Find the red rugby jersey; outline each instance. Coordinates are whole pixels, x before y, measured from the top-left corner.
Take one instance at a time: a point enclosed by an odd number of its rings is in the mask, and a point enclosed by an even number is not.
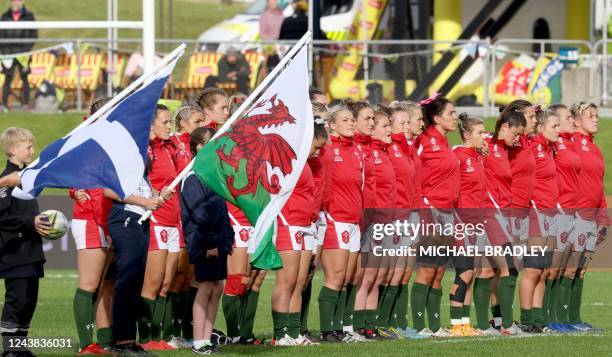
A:
[[[176,133],[170,137],[170,141],[174,144],[175,150],[174,159],[176,170],[178,173],[182,172],[185,167],[190,163],[193,158],[193,156],[190,150],[190,140],[191,138],[189,133],[184,133],[180,134]]]
[[[76,189],[70,189],[69,191],[70,197],[74,200],[73,207],[73,218],[83,220],[91,220],[95,221],[97,225],[103,228],[104,232],[108,235],[108,219],[110,210],[112,205],[112,201],[104,196],[104,189],[101,188],[97,189],[89,189],[84,191],[89,195],[90,199],[84,202],[76,201],[75,194]]]
[[[553,146],[541,133],[532,138],[531,149],[536,163],[535,170],[535,188],[532,197],[533,203],[535,203],[535,207],[541,210],[545,210],[550,215],[556,212],[558,200],[558,189],[556,168],[552,150]]]
[[[242,226],[252,226],[251,222],[248,219],[242,210],[238,207],[226,200],[226,204],[228,209],[228,214],[230,218],[230,222],[234,227],[235,225]]]
[[[484,159],[485,175],[486,179],[487,195],[485,202],[485,207],[492,208],[507,208],[511,206],[512,194],[512,181],[513,177],[510,163],[508,159],[508,148],[503,141],[498,141],[491,138],[486,139],[489,149],[489,155]]]
[[[176,177],[178,173],[173,159],[175,152],[175,146],[168,140],[165,141],[155,138],[148,148],[148,158],[151,168],[149,172],[148,177],[154,190],[160,191],[165,187],[169,186]],[[153,212],[153,216],[159,225],[175,227],[179,225],[180,209],[180,205],[177,191],[174,195],[159,208]]]
[[[456,156],[449,146],[447,138],[438,131],[435,126],[431,126],[416,138],[415,145],[422,164],[422,193],[432,207],[437,208],[452,208],[456,207],[460,183],[459,168],[459,162]]]
[[[278,224],[293,226],[310,226],[315,204],[315,189],[313,177],[313,174],[308,164],[305,164],[291,195],[281,210],[282,219],[279,214],[278,220]]]
[[[394,167],[388,155],[390,144],[384,142],[373,138],[372,143],[372,156],[373,160],[376,186],[376,193],[375,208],[379,208],[393,210],[396,206],[397,199],[396,178]]]
[[[520,135],[519,141],[515,142],[513,146],[509,148],[508,155],[512,172],[512,180],[511,184],[512,198],[511,207],[516,208],[528,208],[532,199],[533,191],[535,187],[535,159],[531,150],[531,139],[524,135]]]
[[[319,213],[323,208],[324,193],[327,182],[325,179],[326,172],[325,171],[324,161],[320,152],[319,156],[308,158],[308,165],[311,170],[313,178],[313,192],[314,196],[313,209],[311,218],[311,222],[316,222],[319,217]]]
[[[410,154],[415,171],[414,191],[413,193],[414,197],[413,208],[424,208],[423,198],[422,191],[422,165],[421,160],[414,145],[414,140],[407,140],[407,142]]]
[[[577,190],[579,190],[578,201],[577,207],[582,218],[590,220],[596,220],[598,225],[610,225],[610,220],[607,214],[607,206],[604,188],[604,183],[605,165],[603,156],[599,148],[593,141],[593,136],[583,134],[577,131],[573,134],[572,139],[573,143],[582,163],[582,168],[578,177],[578,183]]]
[[[485,171],[483,158],[473,147],[469,148],[458,146],[453,150],[459,160],[460,180],[460,189],[457,208],[483,208],[485,203],[486,195],[486,186]]]
[[[362,135],[356,132],[354,136],[354,145],[356,150],[360,155],[361,158],[364,163],[364,191],[363,189],[364,205],[365,208],[374,208],[376,204],[376,195],[377,195],[373,160],[371,144],[372,140],[371,136]]]
[[[388,155],[394,169],[396,179],[397,199],[396,207],[401,208],[412,208],[414,203],[415,185],[415,169],[411,158],[410,157],[410,148],[403,133],[392,134],[392,143],[388,151]]]
[[[358,224],[360,220],[363,206],[363,165],[361,159],[355,149],[352,139],[331,135],[331,142],[327,147],[331,154],[329,194],[328,212],[333,219],[340,222]]]
[[[559,204],[565,213],[571,215],[575,210],[581,191],[577,189],[579,182],[579,176],[582,165],[581,159],[575,150],[575,144],[571,141],[572,133],[561,133],[559,140],[555,145],[555,152],[554,156],[556,167],[557,179],[559,198]]]

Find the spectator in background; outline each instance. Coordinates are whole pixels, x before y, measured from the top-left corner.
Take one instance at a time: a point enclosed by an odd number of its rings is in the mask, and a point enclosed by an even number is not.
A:
[[[294,0],[291,4],[294,10],[292,15],[284,19],[281,27],[279,39],[284,40],[298,40],[305,34],[308,29],[308,19],[307,15],[308,7],[308,2],[304,0]]]
[[[8,104],[8,99],[15,70],[19,70],[23,85],[23,109],[28,111],[29,107],[30,89],[28,81],[29,67],[30,57],[24,60],[19,58],[7,59],[1,61],[2,72],[5,76],[2,99],[2,106],[0,110],[4,111]],[[32,12],[26,9],[24,5],[24,0],[11,0],[11,7],[1,16],[0,21],[36,21]],[[9,29],[0,31],[0,38],[13,39],[33,39],[38,38],[38,31],[35,29]],[[31,51],[34,45],[34,42],[16,42],[14,43],[6,43],[0,44],[0,53],[4,55],[22,53]]]
[[[132,53],[126,65],[125,73],[125,77],[128,79],[128,83],[130,83],[142,76],[144,72],[144,57],[142,51],[142,45],[139,45],[136,52]],[[158,64],[162,59],[159,55],[155,55],[154,60],[154,64]]]
[[[218,78],[219,82],[228,82],[235,83],[239,92],[246,93],[250,92],[249,86],[250,66],[242,54],[236,49],[232,47],[229,47],[225,55],[219,60],[218,67]]]
[[[284,18],[282,11],[278,5],[278,0],[268,0],[267,4],[267,8],[262,14],[260,18],[259,25],[259,31],[261,40],[277,40],[279,37],[281,28]]]

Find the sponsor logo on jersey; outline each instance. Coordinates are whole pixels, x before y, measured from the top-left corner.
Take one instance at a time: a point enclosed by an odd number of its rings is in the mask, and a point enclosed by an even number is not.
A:
[[[467,158],[466,162],[467,168],[466,167],[466,172],[471,173],[469,172],[474,172],[475,170],[473,166],[472,167],[472,163],[470,158]]]
[[[499,158],[501,157],[501,153],[500,153],[498,148],[498,144],[494,144],[493,148],[494,152],[494,157]]]
[[[340,152],[338,148],[334,148],[334,156],[335,154],[334,161],[337,162],[342,162],[343,160],[341,156],[340,157]]]
[[[376,150],[373,151],[374,160],[374,164],[379,165],[377,164],[382,164],[383,162],[378,151]]]
[[[566,147],[564,143],[563,138],[559,138],[558,141],[559,144],[558,147],[559,150],[565,150],[566,148]]]
[[[440,150],[440,146],[436,144],[438,143],[437,142],[435,138],[431,138],[430,141],[430,142],[432,146],[432,151],[438,151]]]
[[[403,156],[401,152],[395,143],[394,145],[393,143],[392,147],[394,151],[394,157],[398,158]]]

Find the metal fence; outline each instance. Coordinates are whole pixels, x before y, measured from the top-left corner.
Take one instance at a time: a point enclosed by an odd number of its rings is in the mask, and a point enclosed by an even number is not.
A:
[[[309,60],[312,84],[327,91],[334,98],[368,98],[374,102],[409,99],[417,100],[427,96],[435,90],[440,90],[457,102],[459,106],[477,107],[481,115],[492,115],[496,104],[502,104],[517,97],[523,97],[545,104],[554,101],[571,102],[585,99],[607,105],[612,87],[608,83],[609,67],[612,63],[607,52],[608,41],[589,42],[585,41],[556,40],[499,39],[493,43],[490,39],[469,41],[394,40],[360,41],[313,41]],[[138,47],[142,39],[118,39],[116,43],[109,44],[107,39],[75,39],[57,38],[53,39],[19,40],[0,39],[0,44],[16,42],[36,42],[37,51],[52,51],[73,56],[73,82],[70,88],[71,99],[65,108],[82,111],[94,95],[113,95],[125,85],[125,78],[121,78],[119,68]],[[274,56],[281,55],[296,41],[240,42],[225,41],[201,43],[195,40],[170,40],[158,39],[155,44],[159,54],[169,52],[181,43],[189,45],[186,53],[177,65],[169,90],[163,95],[187,101],[193,93],[186,93],[187,76],[193,75],[192,57],[196,54],[215,54],[208,61],[217,61],[230,46],[249,54],[252,65],[251,90],[260,80],[256,75],[264,76],[266,68],[274,64]],[[95,86],[90,81],[88,69],[91,65],[83,61],[91,53],[104,56],[102,71]],[[214,73],[216,66],[214,62],[209,69],[203,68],[203,78]],[[573,55],[559,55],[563,48],[572,50]],[[14,56],[1,55],[0,59],[6,60]]]

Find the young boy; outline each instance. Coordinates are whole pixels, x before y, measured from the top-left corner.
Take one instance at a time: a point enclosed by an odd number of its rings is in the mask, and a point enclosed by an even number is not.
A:
[[[39,279],[44,276],[43,266],[45,258],[43,253],[41,235],[47,233],[49,226],[44,216],[38,214],[39,208],[36,200],[22,200],[12,197],[12,187],[5,186],[0,188],[0,279],[4,279],[5,285],[5,296],[3,309],[0,321],[0,330],[3,340],[3,356],[32,356],[31,352],[25,351],[17,352],[14,346],[19,344],[15,339],[22,339],[27,337],[30,322],[33,316],[38,297]],[[32,160],[34,139],[32,133],[26,129],[9,127],[0,136],[0,146],[5,152],[8,158],[5,170],[0,174],[0,178],[5,177],[15,177],[14,173],[20,171]],[[16,184],[15,180],[0,180],[6,184]]]

